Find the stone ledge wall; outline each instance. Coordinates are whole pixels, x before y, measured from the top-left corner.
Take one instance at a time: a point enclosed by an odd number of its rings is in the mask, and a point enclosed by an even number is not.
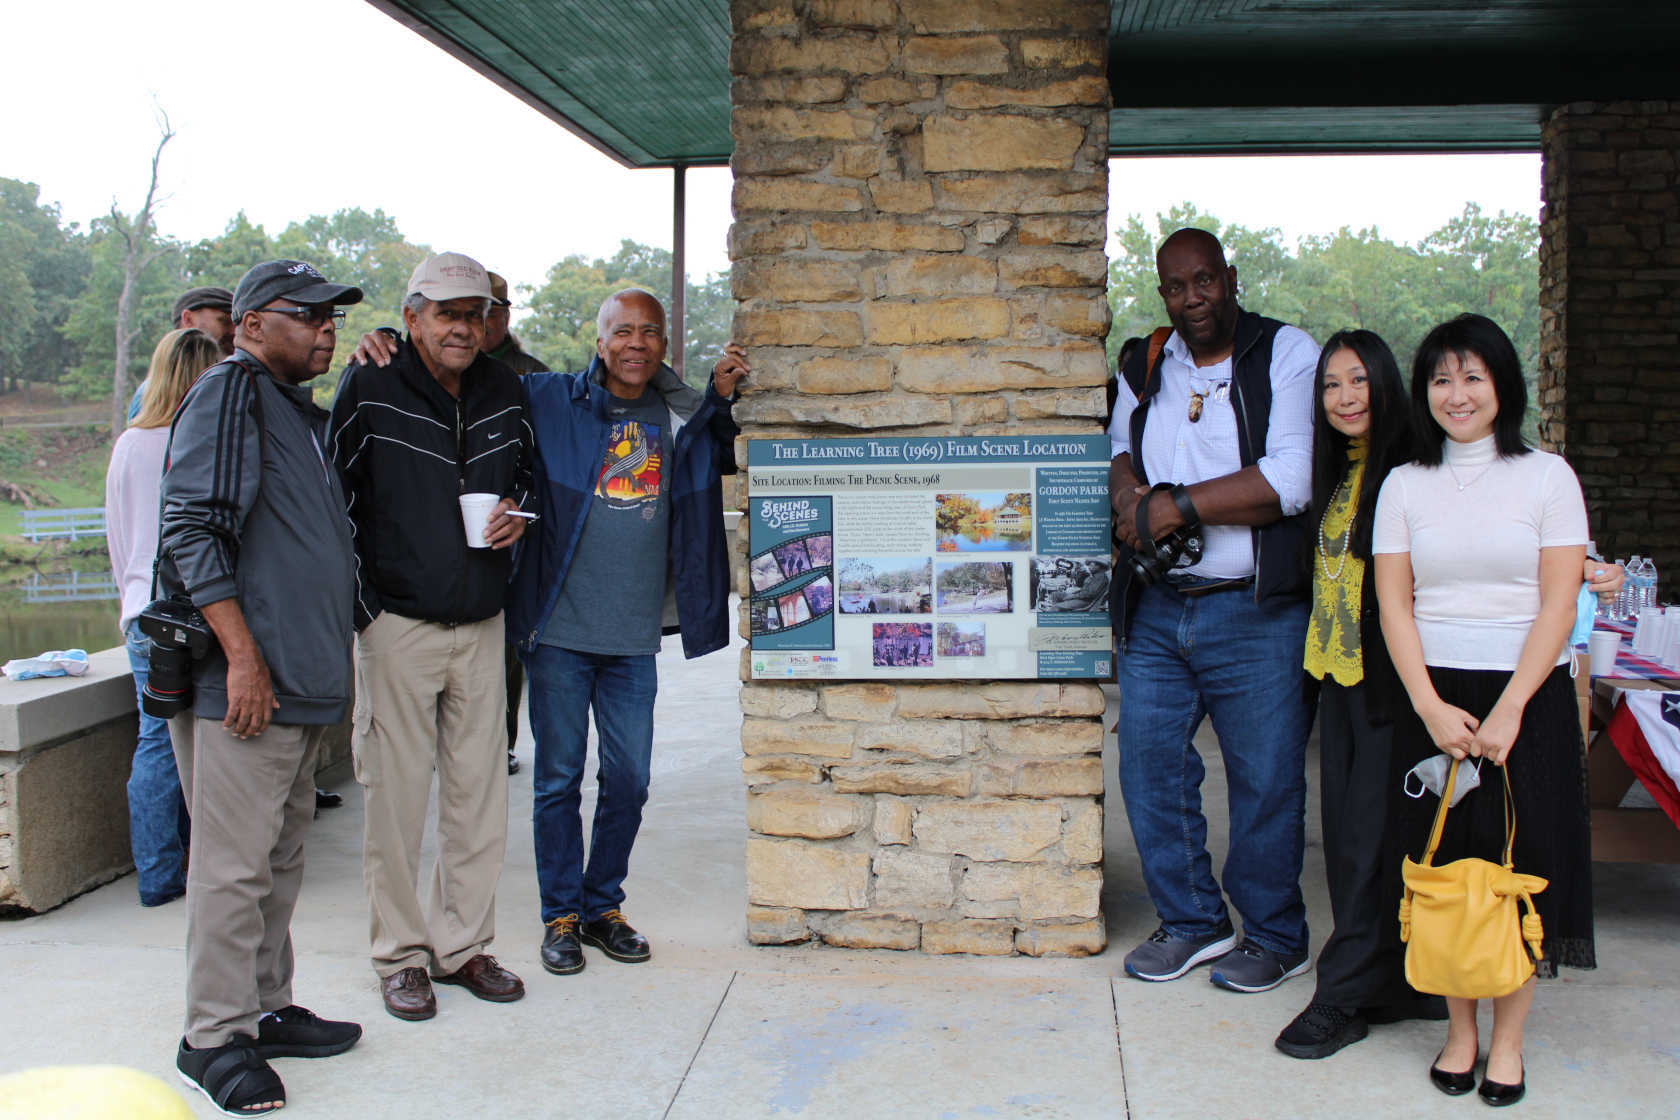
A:
[[[1542,442],[1566,455],[1579,475],[1587,501],[1592,535],[1607,557],[1654,553],[1665,590],[1680,578],[1680,523],[1673,501],[1680,489],[1680,172],[1680,101],[1574,103],[1557,108],[1542,127],[1543,189],[1540,266],[1541,342],[1539,380]]]
[[[732,0],[735,338],[749,348],[754,371],[734,412],[745,441],[753,438],[996,432],[1092,433],[1100,430],[1106,377],[1107,5],[1093,0]],[[1102,691],[1090,683],[820,684],[746,681],[741,694],[747,804],[749,937],[759,944],[817,939],[836,946],[986,953],[1089,953],[1101,950]],[[736,578],[744,601],[749,594],[744,563]]]

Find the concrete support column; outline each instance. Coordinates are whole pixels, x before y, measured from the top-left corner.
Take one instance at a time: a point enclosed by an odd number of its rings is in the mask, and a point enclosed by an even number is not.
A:
[[[1680,144],[1680,101],[1573,103],[1556,109],[1542,128],[1543,202],[1540,260],[1541,342],[1539,381],[1542,439],[1568,456],[1583,483],[1593,537],[1606,555],[1654,554],[1665,590],[1680,578],[1680,521],[1674,501],[1680,490],[1680,185],[1675,148]]]
[[[732,0],[735,337],[750,348],[754,374],[736,412],[744,437],[1006,432],[1095,433],[1104,411],[1107,162],[1106,3],[1096,0]],[[985,953],[1093,953],[1105,944],[1100,901],[1102,840],[1101,693],[1094,683],[771,683],[742,686],[749,937],[758,944],[819,939],[835,946]]]

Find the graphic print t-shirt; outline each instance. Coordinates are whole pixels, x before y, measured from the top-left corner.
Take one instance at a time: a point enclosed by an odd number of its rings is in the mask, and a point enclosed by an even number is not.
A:
[[[669,489],[666,481],[672,448],[671,417],[661,397],[650,388],[633,402],[610,398],[608,408],[611,430],[577,549],[540,641],[572,650],[616,656],[651,654],[659,650],[662,609],[665,595],[669,529]]]

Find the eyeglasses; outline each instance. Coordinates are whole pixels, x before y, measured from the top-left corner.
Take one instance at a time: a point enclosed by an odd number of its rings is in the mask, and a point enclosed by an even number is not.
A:
[[[266,308],[253,309],[260,313],[274,313],[292,316],[302,325],[317,329],[330,320],[335,330],[343,329],[346,319],[346,311],[327,305],[315,305],[317,306]]]

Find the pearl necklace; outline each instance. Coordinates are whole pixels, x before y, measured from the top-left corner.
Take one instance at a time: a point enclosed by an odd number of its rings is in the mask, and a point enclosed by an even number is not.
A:
[[[1345,476],[1337,487],[1321,518],[1318,547],[1320,567],[1327,579],[1331,582],[1339,581],[1345,565],[1355,510],[1350,509],[1347,526],[1344,530],[1336,568],[1334,572],[1330,572],[1328,543],[1325,534],[1325,526],[1330,511],[1337,506],[1347,481]]]

